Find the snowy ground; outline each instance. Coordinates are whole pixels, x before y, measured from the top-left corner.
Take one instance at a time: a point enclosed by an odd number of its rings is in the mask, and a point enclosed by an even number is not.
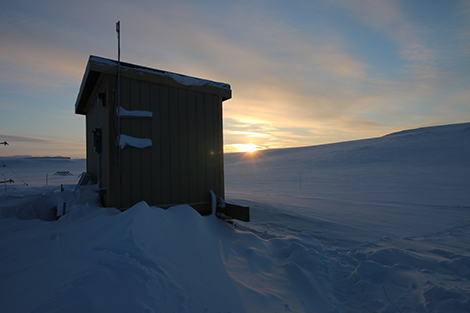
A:
[[[226,197],[229,202],[250,205],[252,222],[237,222],[236,228],[211,216],[202,217],[187,206],[173,207],[166,211],[140,203],[122,214],[111,208],[99,208],[92,188],[72,191],[77,178],[85,166],[83,160],[20,158],[1,158],[9,167],[4,169],[5,178],[15,180],[6,193],[0,185],[0,300],[3,312],[470,312],[470,123],[405,131],[373,139],[302,148],[264,151],[251,154],[226,154]],[[54,177],[53,186],[45,186],[45,172],[71,171],[75,177]],[[52,207],[60,208],[67,201],[67,214],[56,221],[49,221]],[[30,185],[22,187],[9,168]],[[59,184],[65,184],[67,191],[59,192]]]

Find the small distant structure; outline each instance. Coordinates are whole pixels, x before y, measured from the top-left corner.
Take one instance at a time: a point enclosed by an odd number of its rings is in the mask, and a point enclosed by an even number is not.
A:
[[[103,205],[123,209],[128,208],[143,200],[149,204],[163,207],[178,204],[190,204],[201,213],[210,213],[211,189],[219,199],[225,199],[224,180],[222,113],[222,102],[231,98],[230,85],[201,79],[90,55],[75,106],[75,113],[86,115],[87,172],[90,176],[93,183],[100,185]],[[246,208],[241,219],[248,219],[248,208]]]
[[[69,171],[58,171],[52,175],[56,176],[73,176],[73,174]]]

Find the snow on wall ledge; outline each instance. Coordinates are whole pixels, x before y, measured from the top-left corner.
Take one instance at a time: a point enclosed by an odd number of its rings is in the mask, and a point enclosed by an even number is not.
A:
[[[132,147],[144,149],[143,148],[151,147],[152,145],[152,141],[151,139],[143,138],[138,138],[125,135],[122,134],[118,136],[118,144],[121,149],[123,149],[126,147]]]
[[[116,109],[116,113],[119,117],[128,118],[151,118],[153,117],[153,113],[149,111],[131,110],[127,110],[121,107],[119,107]]]

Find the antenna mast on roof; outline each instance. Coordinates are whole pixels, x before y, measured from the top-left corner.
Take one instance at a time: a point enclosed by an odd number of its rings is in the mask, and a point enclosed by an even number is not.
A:
[[[120,22],[119,20],[116,24],[116,29],[118,41],[118,60],[117,81],[117,112],[120,112],[120,77],[121,70],[120,53]],[[117,114],[118,132],[117,137],[118,141],[120,137],[120,114]],[[118,149],[118,158],[119,172],[121,172],[121,149]]]

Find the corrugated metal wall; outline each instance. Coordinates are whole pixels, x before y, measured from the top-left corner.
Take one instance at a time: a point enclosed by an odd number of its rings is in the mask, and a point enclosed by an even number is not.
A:
[[[142,200],[154,205],[204,202],[209,201],[209,190],[213,190],[218,195],[224,197],[223,154],[222,113],[222,100],[219,96],[121,77],[121,106],[127,110],[153,111],[153,119],[133,118],[121,118],[121,133],[135,137],[152,139],[152,147],[143,149],[126,147],[121,152],[121,176],[117,173],[114,180],[115,186],[121,191],[114,194],[115,206],[129,207]]]

